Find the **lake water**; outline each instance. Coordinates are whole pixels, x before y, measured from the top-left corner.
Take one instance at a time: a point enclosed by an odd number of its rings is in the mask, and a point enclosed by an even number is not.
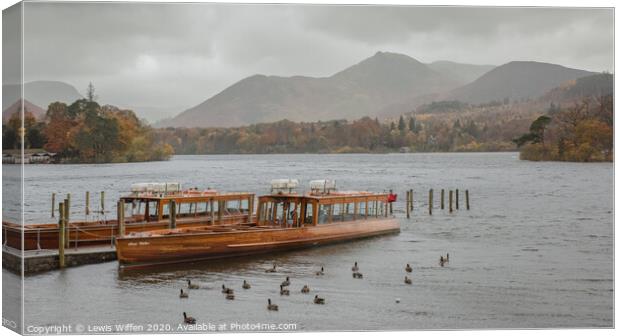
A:
[[[402,224],[400,234],[305,250],[246,258],[175,266],[135,272],[120,272],[116,262],[78,267],[25,277],[25,326],[83,325],[87,332],[97,325],[132,323],[136,325],[160,324],[176,332],[184,310],[201,323],[224,324],[237,323],[295,323],[297,330],[380,330],[413,329],[613,327],[613,165],[519,161],[517,153],[485,153],[471,154],[310,155],[178,156],[167,162],[95,165],[34,165],[25,167],[26,221],[49,221],[50,193],[72,193],[73,218],[79,218],[84,205],[84,191],[91,191],[93,207],[97,207],[99,190],[106,190],[106,204],[111,206],[134,182],[179,181],[186,187],[215,188],[226,191],[268,192],[268,182],[275,178],[298,178],[305,186],[310,179],[335,178],[340,188],[379,191],[392,189],[400,195],[394,209]],[[461,209],[451,213],[439,209],[439,189],[461,189]],[[411,220],[404,217],[404,192],[414,188],[414,212]],[[178,299],[178,292],[188,278],[204,288],[191,291],[189,299]],[[291,277],[291,296],[281,298],[278,287],[287,275]],[[219,291],[222,283],[235,289],[237,299],[228,302]],[[435,207],[432,217],[426,211],[429,187],[435,190]],[[361,280],[351,278],[351,265],[357,260],[365,277]],[[413,285],[404,285],[405,263],[413,265]],[[5,289],[5,305],[17,297],[19,286]],[[278,313],[266,310],[267,297],[280,306]],[[450,253],[450,263],[443,267],[438,266],[439,255]],[[464,210],[464,189],[470,192],[471,211]],[[3,271],[4,283],[20,281],[16,275]],[[314,293],[326,298],[326,305],[312,304]],[[275,262],[280,268],[277,274],[263,271]],[[305,283],[312,289],[308,296],[298,292]],[[319,278],[313,273],[323,265],[326,275]],[[250,290],[240,289],[244,279],[253,284]]]

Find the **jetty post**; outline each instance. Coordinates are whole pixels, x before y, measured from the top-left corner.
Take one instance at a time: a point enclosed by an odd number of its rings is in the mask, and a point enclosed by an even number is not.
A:
[[[453,210],[453,190],[450,190],[449,193],[449,212],[451,213]]]
[[[101,214],[104,214],[105,210],[105,191],[101,191],[100,196],[100,202]]]
[[[459,189],[456,189],[455,196],[455,200],[456,210],[460,209],[459,208]]]
[[[58,248],[59,258],[59,268],[64,268],[65,266],[65,209],[65,205],[62,201],[59,204],[59,244]]]
[[[469,210],[470,210],[469,197],[469,193],[467,188],[465,191],[466,205],[466,209]]]
[[[443,210],[445,208],[444,203],[444,196],[445,190],[443,189],[441,189],[441,210]]]
[[[67,208],[67,212],[65,212],[65,215],[67,219],[67,223],[69,221],[70,215],[70,211],[71,195],[72,194],[68,193],[66,198],[65,201],[65,205]]]
[[[118,201],[117,206],[117,215],[118,231],[118,235],[122,237],[123,236],[125,235],[125,214],[124,201],[120,200],[122,201]]]
[[[90,204],[90,193],[91,192],[87,191],[85,193],[85,215],[88,216],[90,212],[90,208],[89,210]]]
[[[432,187],[429,191],[429,198],[428,207],[429,215],[432,215],[433,201],[433,191]]]
[[[56,193],[52,193],[51,204],[51,218],[54,218],[55,216],[55,208],[56,204],[55,203],[55,199]]]
[[[406,216],[408,220],[410,217],[410,195],[411,197],[410,191],[407,191],[406,194]]]
[[[389,214],[393,214],[393,207],[392,203],[394,202],[388,202],[389,204]],[[393,190],[391,189],[389,190],[390,196],[393,192]]]
[[[175,229],[176,227],[176,202],[175,200],[171,200],[170,203],[169,215],[170,219],[170,229]]]
[[[414,207],[413,206],[413,189],[410,189],[410,211],[413,211]]]
[[[65,240],[66,248],[70,248],[69,233],[70,227],[69,229],[70,223],[70,213],[71,195],[72,194],[68,193],[64,203],[65,209]]]

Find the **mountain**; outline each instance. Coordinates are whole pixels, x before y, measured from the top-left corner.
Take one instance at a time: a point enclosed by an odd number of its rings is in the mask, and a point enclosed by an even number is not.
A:
[[[565,82],[559,87],[553,89],[541,98],[550,101],[562,102],[563,101],[577,100],[587,96],[604,96],[613,94],[613,75],[609,73],[600,73],[598,74],[592,75]]]
[[[501,101],[507,98],[514,100],[538,97],[568,81],[596,74],[592,72],[564,67],[560,65],[528,61],[513,61],[493,69],[474,81],[444,95],[443,100],[458,100],[464,102],[479,104],[494,101]]]
[[[378,52],[373,56],[329,77],[319,78],[300,76],[286,77],[255,75],[241,80],[200,104],[181,113],[173,118],[156,123],[156,127],[229,127],[288,119],[294,121],[309,121],[339,119],[357,119],[364,116],[373,116],[390,106],[407,101],[416,96],[449,90],[459,86],[460,82],[432,69],[428,66],[406,55],[384,52]]]
[[[58,101],[64,102],[68,104],[73,103],[75,100],[83,98],[81,94],[72,86],[66,83],[58,81],[33,81],[24,84],[24,99],[33,104],[47,110],[48,105],[53,102]],[[2,106],[3,111],[17,102],[20,98],[20,85],[16,84],[7,84],[3,86],[3,95]]]
[[[432,63],[427,64],[430,68],[448,77],[458,81],[465,85],[477,79],[484,74],[496,67],[493,65],[484,65],[466,64],[447,61],[437,61]]]
[[[32,113],[34,117],[38,120],[42,120],[46,114],[46,110],[38,106],[33,104],[27,100],[23,100],[25,113],[29,112]],[[21,111],[21,104],[22,100],[17,100],[14,104],[3,110],[2,115],[2,119],[3,123],[7,122],[11,117],[15,113]]]

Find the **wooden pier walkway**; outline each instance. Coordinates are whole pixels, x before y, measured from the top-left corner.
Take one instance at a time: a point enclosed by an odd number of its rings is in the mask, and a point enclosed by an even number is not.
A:
[[[23,261],[24,274],[33,274],[52,270],[59,269],[59,255],[58,250],[31,250],[23,251],[6,246],[3,246],[2,255],[2,263],[4,268],[21,275]],[[65,259],[66,267],[70,267],[111,261],[116,260],[116,251],[114,247],[108,245],[104,246],[82,247],[76,249],[70,248],[65,250]]]

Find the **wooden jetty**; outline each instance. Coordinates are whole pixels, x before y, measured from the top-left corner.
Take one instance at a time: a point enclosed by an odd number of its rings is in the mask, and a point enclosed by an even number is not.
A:
[[[58,250],[35,250],[23,251],[6,246],[2,248],[2,267],[18,274],[23,273],[27,275],[53,270],[60,268],[60,255]],[[116,260],[116,252],[113,246],[108,245],[104,246],[95,246],[81,247],[77,249],[67,249],[64,254],[64,266],[69,267],[106,262]]]

